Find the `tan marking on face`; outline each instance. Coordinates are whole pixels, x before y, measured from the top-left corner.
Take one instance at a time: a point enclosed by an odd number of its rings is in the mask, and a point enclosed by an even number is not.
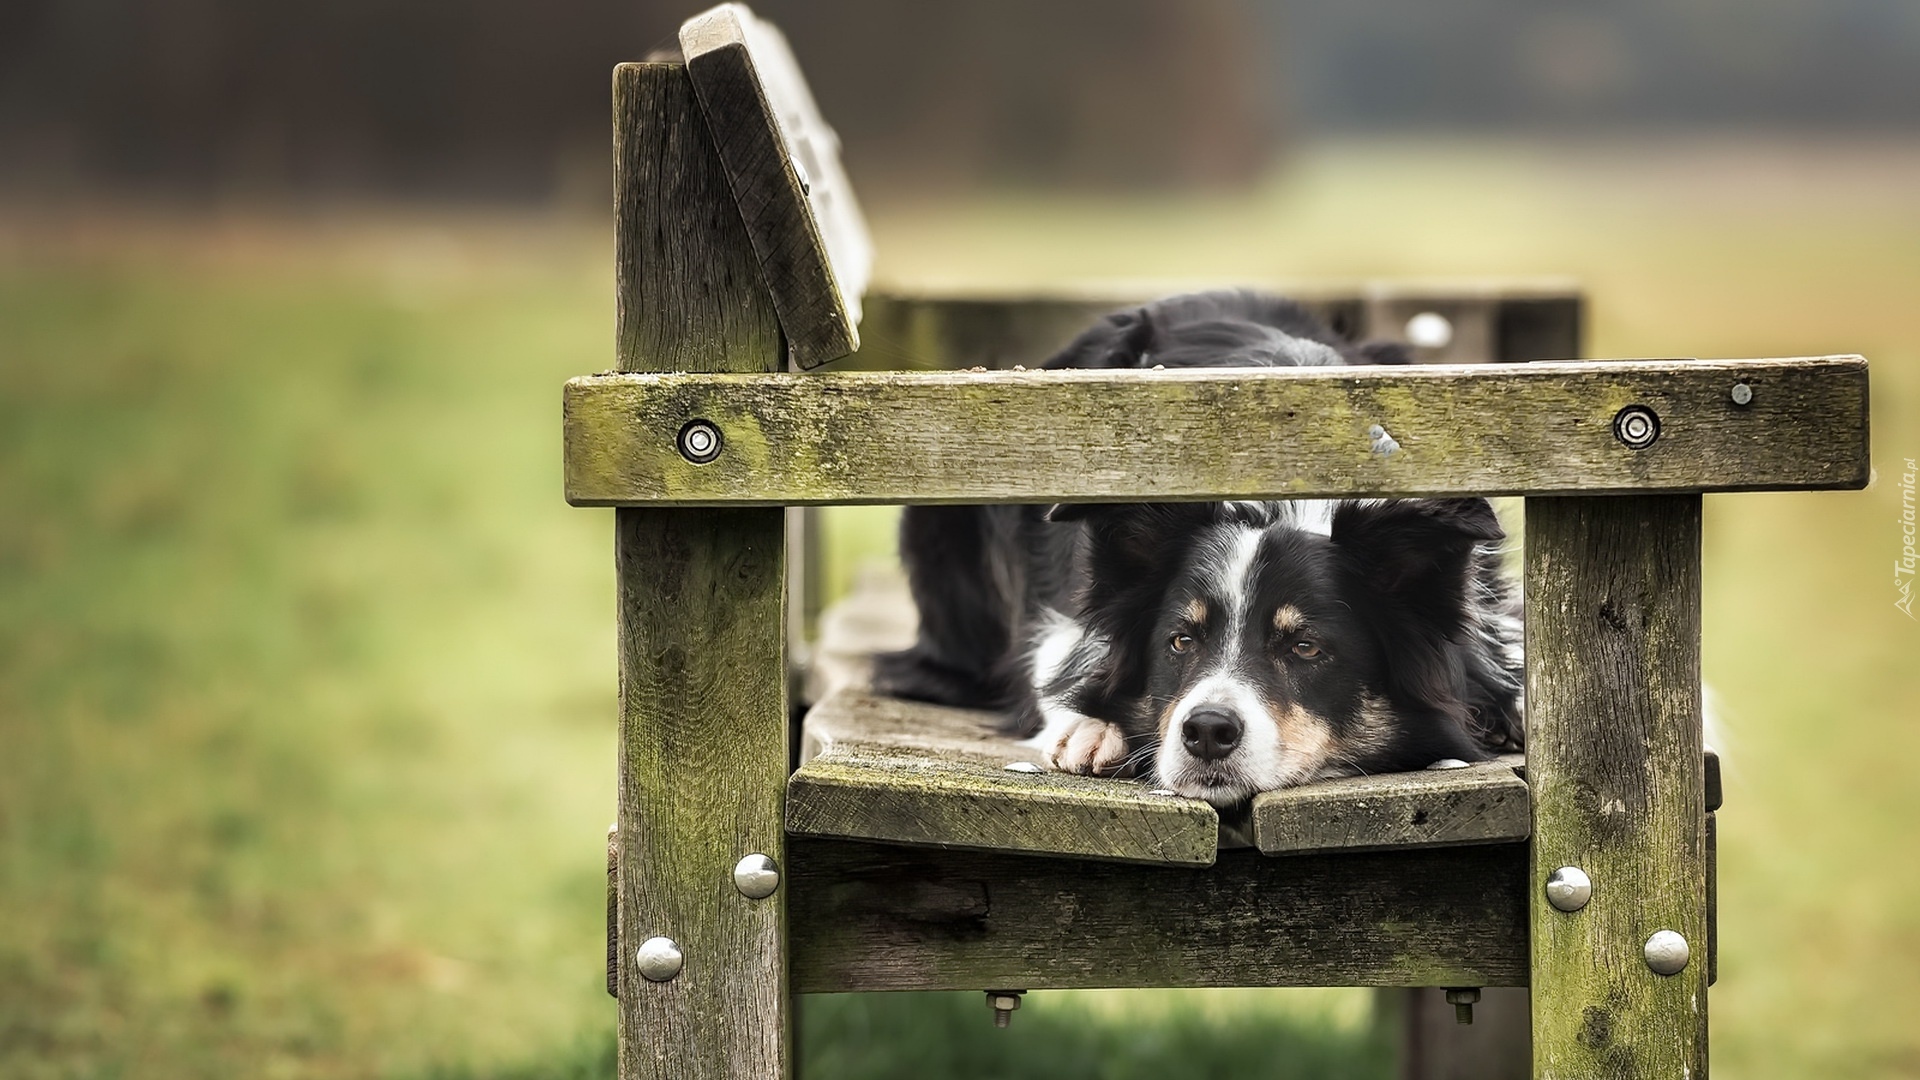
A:
[[[1193,599],[1188,604],[1184,612],[1186,618],[1192,625],[1199,626],[1205,624],[1209,612],[1206,603],[1200,599]]]
[[[1356,714],[1356,724],[1339,742],[1342,755],[1355,758],[1384,750],[1391,742],[1396,717],[1389,702],[1377,695],[1369,693],[1363,696]]]
[[[1337,749],[1332,728],[1328,721],[1297,703],[1281,703],[1265,698],[1266,711],[1278,727],[1284,776],[1282,786],[1303,782],[1323,775]]]
[[[1306,624],[1306,619],[1303,613],[1297,608],[1291,605],[1282,605],[1276,611],[1273,620],[1274,629],[1283,634],[1290,634],[1305,628]]]

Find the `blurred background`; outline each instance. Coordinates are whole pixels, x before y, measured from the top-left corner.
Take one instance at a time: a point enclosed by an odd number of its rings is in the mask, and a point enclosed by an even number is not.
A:
[[[666,44],[693,8],[643,0],[352,0],[309,6],[223,0],[10,0],[0,7],[0,1076],[581,1077],[610,1075],[612,1007],[602,988],[602,836],[612,811],[614,694],[609,516],[560,501],[557,400],[562,378],[607,367],[613,339],[608,70]],[[1919,625],[1894,608],[1902,461],[1920,455],[1920,12],[1909,0],[1458,0],[1137,0],[894,4],[871,0],[767,0],[840,136],[890,284],[1022,286],[1114,278],[1246,281],[1555,274],[1585,283],[1594,356],[1743,356],[1862,352],[1873,360],[1876,485],[1859,493],[1708,497],[1705,659],[1726,717],[1714,1061],[1723,1077],[1920,1077]],[[1009,1032],[994,1032],[976,995],[811,1000],[802,1051],[817,1076],[1388,1076],[1391,1050],[1363,992],[1036,994]],[[892,546],[887,514],[860,510],[830,521],[832,581]]]

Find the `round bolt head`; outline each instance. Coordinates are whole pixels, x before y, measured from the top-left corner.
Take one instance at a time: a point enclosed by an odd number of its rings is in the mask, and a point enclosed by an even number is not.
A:
[[[705,464],[715,460],[721,452],[723,440],[720,430],[712,423],[704,419],[694,419],[684,425],[678,434],[677,445],[680,452],[690,463]]]
[[[1454,758],[1443,758],[1432,763],[1425,767],[1426,770],[1448,770],[1468,767],[1469,763],[1463,760]]]
[[[1734,385],[1731,389],[1730,398],[1736,405],[1743,406],[1749,405],[1753,397],[1753,391],[1749,385],[1742,382]]]
[[[733,880],[739,892],[750,899],[763,899],[773,894],[777,889],[780,878],[775,860],[765,854],[755,853],[742,858],[733,869]]]
[[[1668,976],[1677,974],[1687,966],[1690,954],[1688,944],[1682,935],[1671,930],[1662,929],[1651,934],[1644,947],[1644,956],[1649,968],[1659,975]]]
[[[652,982],[664,982],[672,979],[682,970],[684,959],[679,947],[672,939],[662,936],[656,936],[648,939],[641,944],[636,953],[636,960],[639,971],[643,977]]]
[[[1553,871],[1546,882],[1545,891],[1550,904],[1558,910],[1571,913],[1582,909],[1591,900],[1592,884],[1590,877],[1578,867],[1564,866]]]
[[[1409,343],[1420,348],[1437,349],[1446,347],[1453,340],[1454,328],[1450,320],[1436,312],[1422,312],[1409,319],[1405,326],[1405,335]]]
[[[1174,797],[1178,794],[1175,790],[1166,788],[1156,788],[1148,791],[1149,796],[1166,797]]]
[[[1659,418],[1653,410],[1643,405],[1629,405],[1618,411],[1613,422],[1613,431],[1617,440],[1631,449],[1640,450],[1651,446],[1658,439],[1660,432]]]
[[[1033,762],[1027,761],[1013,761],[1004,766],[1005,771],[1028,774],[1036,774],[1043,771],[1041,766]]]

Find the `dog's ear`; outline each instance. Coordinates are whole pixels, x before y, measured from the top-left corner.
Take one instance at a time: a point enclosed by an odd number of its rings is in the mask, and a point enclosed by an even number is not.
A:
[[[1504,538],[1499,522],[1484,498],[1343,503],[1335,510],[1331,531],[1346,581],[1380,609],[1383,617],[1375,622],[1387,662],[1388,693],[1397,701],[1447,716],[1464,728],[1470,721],[1462,698],[1465,688],[1454,644],[1462,639],[1472,607],[1477,547]]]
[[[1488,501],[1482,498],[1422,499],[1343,503],[1335,509],[1330,533],[1351,571],[1406,614],[1451,631],[1458,626],[1465,607],[1476,546],[1503,539],[1505,535]]]
[[[1110,701],[1142,694],[1153,626],[1159,615],[1168,578],[1167,568],[1181,561],[1202,530],[1222,520],[1228,509],[1219,503],[1159,503],[1155,504],[1063,504],[1052,507],[1046,516],[1050,522],[1078,522],[1085,527],[1087,574],[1080,597],[1083,623],[1109,643],[1108,660],[1091,681],[1090,689]]]
[[[1133,368],[1144,366],[1156,337],[1156,327],[1148,308],[1139,307],[1110,314],[1082,333],[1043,366],[1050,369],[1074,368],[1095,369]]]

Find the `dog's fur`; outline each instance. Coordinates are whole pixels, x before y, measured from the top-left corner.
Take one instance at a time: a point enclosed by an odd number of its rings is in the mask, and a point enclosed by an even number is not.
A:
[[[1521,747],[1521,673],[1518,610],[1494,546],[1504,535],[1485,499],[907,508],[900,545],[921,622],[915,646],[877,659],[875,685],[883,692],[951,705],[1006,710],[1014,733],[1031,738],[1053,766],[1082,774],[1150,773],[1159,786],[1225,806],[1265,790],[1330,776],[1419,768],[1443,758],[1474,760]],[[1291,300],[1238,291],[1182,295],[1107,316],[1046,365],[1053,368],[1300,366],[1408,362],[1401,345],[1345,343]]]

